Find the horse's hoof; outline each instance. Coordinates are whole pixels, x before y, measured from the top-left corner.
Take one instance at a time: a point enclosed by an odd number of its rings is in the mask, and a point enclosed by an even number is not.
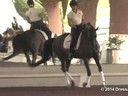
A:
[[[90,88],[91,86],[90,85],[86,85],[86,88]]]
[[[70,83],[70,84],[65,85],[69,88],[72,87],[75,87],[75,83],[72,79]]]
[[[104,84],[103,83],[102,87],[106,88],[106,85]]]
[[[106,85],[105,82],[103,82],[103,86],[105,89]]]
[[[67,84],[66,87],[71,88],[71,85]]]
[[[71,87],[75,87],[75,83],[74,80],[71,80]]]
[[[90,88],[91,86],[85,82],[84,84],[83,82],[83,87]]]
[[[86,83],[87,82],[83,83],[83,87],[84,87],[88,84]]]

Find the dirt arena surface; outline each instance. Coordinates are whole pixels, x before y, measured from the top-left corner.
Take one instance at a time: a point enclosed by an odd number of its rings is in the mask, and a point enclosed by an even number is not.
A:
[[[0,61],[0,67],[29,67],[27,63],[19,62],[7,62],[9,61],[5,62]]]
[[[85,88],[75,87],[71,88],[67,87],[42,87],[44,86],[40,87],[0,87],[0,96],[128,96],[128,85],[116,85],[114,86],[108,86],[105,88],[101,86],[93,86],[90,88]],[[1,62],[0,60],[0,67],[27,67],[29,66],[25,63],[20,63],[20,64],[12,62]]]
[[[10,88],[12,87],[8,88],[10,87],[4,88],[0,88],[0,96],[128,96],[128,86],[109,86],[105,88],[104,88],[100,86],[93,86],[90,88],[82,88],[76,87],[72,88],[64,87],[16,87]]]

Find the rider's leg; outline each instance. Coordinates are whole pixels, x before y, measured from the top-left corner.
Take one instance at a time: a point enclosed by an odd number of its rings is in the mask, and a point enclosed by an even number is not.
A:
[[[76,28],[72,28],[71,31],[71,42],[69,52],[68,59],[71,60],[72,58],[72,56],[74,52],[74,48],[76,44],[76,34],[77,36],[76,32],[77,34],[77,29]]]
[[[72,27],[71,34],[71,41],[69,53],[68,59],[71,59],[73,54],[74,54],[74,49],[76,45],[78,38],[81,32],[79,30],[78,31],[76,27],[75,29],[73,28]]]
[[[30,30],[39,29],[45,32],[49,39],[50,38],[51,38],[52,31],[51,33],[50,29],[45,25],[47,24],[45,24],[40,20],[41,21],[31,22],[31,26]]]
[[[52,34],[51,30],[45,25],[47,24],[42,23],[41,26],[41,30],[42,30],[47,34],[48,38],[51,38],[51,34]]]

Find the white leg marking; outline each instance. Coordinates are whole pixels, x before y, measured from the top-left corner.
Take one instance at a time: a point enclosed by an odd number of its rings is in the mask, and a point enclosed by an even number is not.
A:
[[[101,75],[103,83],[103,86],[107,85],[105,83],[105,79],[103,71],[101,71]]]
[[[86,87],[91,87],[90,84],[91,76],[90,76],[88,77],[87,78],[87,83]]]
[[[66,73],[69,78],[69,79],[74,81],[74,79],[69,72],[66,72]]]
[[[65,74],[65,78],[69,87],[70,84],[70,81],[66,73]]]

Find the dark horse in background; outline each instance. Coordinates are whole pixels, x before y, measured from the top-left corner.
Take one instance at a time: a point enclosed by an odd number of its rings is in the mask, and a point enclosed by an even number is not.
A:
[[[90,87],[91,71],[89,67],[89,61],[92,57],[95,60],[96,64],[97,65],[102,78],[103,84],[105,87],[105,81],[104,74],[102,70],[102,68],[99,61],[99,49],[100,47],[96,39],[97,36],[96,31],[99,28],[95,29],[90,23],[88,23],[84,25],[83,24],[81,39],[80,45],[77,51],[76,49],[75,52],[73,55],[74,58],[80,58],[84,60],[84,64],[87,70],[87,76],[88,76],[86,81],[85,82],[84,84],[83,82],[83,87]],[[45,42],[44,47],[44,53],[42,54],[44,58],[38,62],[34,64],[33,65],[33,66],[37,66],[44,62],[45,62],[49,59],[52,54],[53,51],[57,57],[58,57],[61,62],[61,69],[64,73],[66,78],[67,78],[67,81],[68,85],[74,86],[75,85],[74,80],[74,79],[69,73],[69,69],[71,61],[68,60],[69,49],[64,49],[63,45],[65,37],[70,34],[64,34],[60,36],[49,40]]]
[[[42,50],[44,46],[43,47],[45,40],[46,42],[46,39],[44,35],[39,31],[41,30],[35,29],[34,31],[28,30],[24,32],[13,37],[12,42],[13,49],[13,53],[7,57],[3,58],[3,60],[7,60],[17,55],[22,52],[24,53],[28,64],[35,63],[37,58],[38,53],[43,53],[43,50]],[[32,57],[32,61],[29,56],[31,53]]]

